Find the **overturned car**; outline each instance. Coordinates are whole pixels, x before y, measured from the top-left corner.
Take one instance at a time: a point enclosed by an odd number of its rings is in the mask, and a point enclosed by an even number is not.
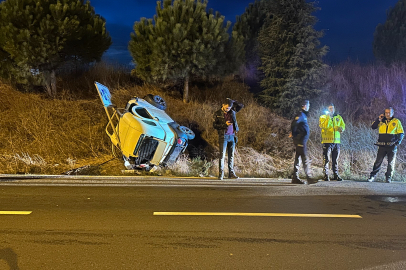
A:
[[[135,97],[129,100],[125,108],[121,111],[115,108],[111,101],[111,96],[107,87],[95,81],[95,84],[103,103],[109,120],[106,131],[111,140],[113,153],[122,155],[126,169],[143,169],[148,171],[159,166],[164,166],[172,164],[176,161],[180,154],[184,152],[188,144],[188,141],[193,139],[195,135],[193,131],[187,127],[181,126],[166,114],[165,110],[167,106],[165,101],[162,97],[155,95],[148,95],[143,98]]]

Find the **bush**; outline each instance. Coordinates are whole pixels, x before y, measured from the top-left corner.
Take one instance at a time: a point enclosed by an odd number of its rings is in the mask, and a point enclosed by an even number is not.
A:
[[[402,120],[406,120],[406,109],[404,105],[406,102],[406,64],[395,64],[388,66],[378,64],[363,66],[355,63],[345,62],[331,68],[329,76],[329,89],[325,94],[323,98],[329,102],[333,102],[347,121],[371,121],[384,112],[384,109],[390,106],[394,107],[396,117]]]

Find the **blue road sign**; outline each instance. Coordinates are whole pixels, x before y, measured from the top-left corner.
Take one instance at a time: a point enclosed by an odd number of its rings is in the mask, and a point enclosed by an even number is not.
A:
[[[101,99],[103,103],[104,107],[108,107],[113,105],[111,101],[111,95],[109,89],[105,86],[97,82],[95,82],[96,87],[99,93]]]

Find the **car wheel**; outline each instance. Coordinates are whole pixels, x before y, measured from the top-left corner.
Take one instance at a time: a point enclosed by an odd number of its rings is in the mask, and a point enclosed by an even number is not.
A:
[[[189,128],[185,126],[179,126],[179,130],[184,133],[187,137],[188,140],[191,140],[195,138],[195,133]]]
[[[166,110],[167,106],[167,105],[165,101],[161,96],[157,95],[148,94],[148,95],[144,97],[145,100],[152,105],[162,110]]]

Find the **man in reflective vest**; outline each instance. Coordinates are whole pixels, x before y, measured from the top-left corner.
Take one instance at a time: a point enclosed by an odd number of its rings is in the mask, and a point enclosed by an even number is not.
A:
[[[328,172],[329,168],[330,156],[331,155],[332,166],[333,176],[332,180],[342,181],[343,179],[339,176],[338,169],[338,160],[340,152],[340,137],[341,133],[345,130],[345,124],[341,116],[335,113],[335,107],[333,103],[328,106],[328,110],[325,115],[320,116],[319,121],[319,127],[321,128],[321,132],[323,148],[323,171],[324,175],[323,180],[326,181],[330,181],[329,173]]]
[[[394,111],[392,107],[389,108],[385,109],[385,114],[381,114],[373,123],[371,127],[379,130],[379,137],[378,142],[374,145],[378,145],[378,151],[375,163],[374,164],[373,169],[368,180],[370,182],[375,181],[375,176],[379,171],[385,155],[388,159],[387,173],[385,174],[386,178],[386,183],[391,183],[395,165],[397,146],[401,143],[404,136],[404,133],[402,125],[399,119],[393,117]]]

